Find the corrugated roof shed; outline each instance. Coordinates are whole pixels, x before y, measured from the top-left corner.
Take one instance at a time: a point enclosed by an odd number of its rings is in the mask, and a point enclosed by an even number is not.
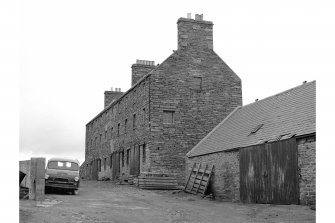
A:
[[[266,142],[269,142],[292,137],[292,135],[300,136],[316,132],[316,81],[312,81],[286,91],[264,99],[235,109],[232,113],[217,126],[189,152],[187,154],[188,157],[196,156],[249,146]]]

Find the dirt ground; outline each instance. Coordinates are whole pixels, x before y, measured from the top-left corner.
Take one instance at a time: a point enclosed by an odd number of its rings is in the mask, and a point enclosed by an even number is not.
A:
[[[315,222],[315,212],[306,206],[294,205],[243,204],[239,203],[213,201],[179,191],[161,191],[143,190],[134,186],[114,184],[110,182],[82,181],[79,193],[75,195],[59,192],[46,194],[44,201],[20,200],[20,222],[42,223],[53,222],[72,223],[97,222],[120,223],[137,222],[141,223],[154,222],[224,222],[230,223],[253,222],[261,223],[266,222],[274,222],[278,223],[287,222]]]

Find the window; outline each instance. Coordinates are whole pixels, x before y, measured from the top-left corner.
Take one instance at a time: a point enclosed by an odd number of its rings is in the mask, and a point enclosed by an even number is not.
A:
[[[64,170],[77,171],[79,168],[78,164],[73,162],[59,161],[49,161],[47,165],[49,169],[55,169]]]
[[[146,146],[144,143],[142,146],[142,162],[145,163],[146,163]]]
[[[249,135],[254,134],[260,129],[261,129],[261,127],[265,124],[260,124],[258,125],[253,129],[252,130],[249,134]]]
[[[190,86],[191,84],[192,89],[200,91],[202,90],[202,77],[193,77],[190,83]]]
[[[104,158],[104,171],[106,171],[107,159],[108,158]]]
[[[137,129],[136,128],[136,114],[133,114],[133,130]]]
[[[119,136],[120,134],[120,123],[118,123],[117,135]]]
[[[130,149],[128,149],[127,152],[126,160],[126,164],[129,165]]]
[[[102,141],[102,134],[100,134],[100,144]]]
[[[125,121],[125,128],[124,126],[125,130],[124,132],[127,133],[127,124],[128,120],[126,118]]]
[[[146,109],[144,108],[143,108],[142,121],[142,123],[145,123],[145,113]]]
[[[105,141],[107,141],[107,129],[105,132]]]
[[[163,123],[166,124],[173,124],[174,122],[174,111],[163,111]]]
[[[111,136],[111,140],[113,136],[113,126],[111,129],[111,135],[110,133]]]

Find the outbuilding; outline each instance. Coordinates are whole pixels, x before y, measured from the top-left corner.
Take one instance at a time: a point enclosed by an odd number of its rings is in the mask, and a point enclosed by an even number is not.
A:
[[[315,157],[316,151],[316,82],[312,81],[259,101],[243,106],[238,107],[233,111],[189,152],[187,153],[186,161],[187,171],[194,163],[209,164],[215,164],[209,188],[210,192],[222,199],[252,203],[295,204],[315,204],[316,194],[316,161]]]

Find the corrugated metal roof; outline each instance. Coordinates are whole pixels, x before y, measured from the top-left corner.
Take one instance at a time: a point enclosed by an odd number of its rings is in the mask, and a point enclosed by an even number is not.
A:
[[[196,156],[249,146],[266,142],[274,141],[290,137],[314,133],[316,132],[316,81],[312,81],[286,91],[264,99],[235,109],[230,115],[217,126],[186,155],[189,157]]]

